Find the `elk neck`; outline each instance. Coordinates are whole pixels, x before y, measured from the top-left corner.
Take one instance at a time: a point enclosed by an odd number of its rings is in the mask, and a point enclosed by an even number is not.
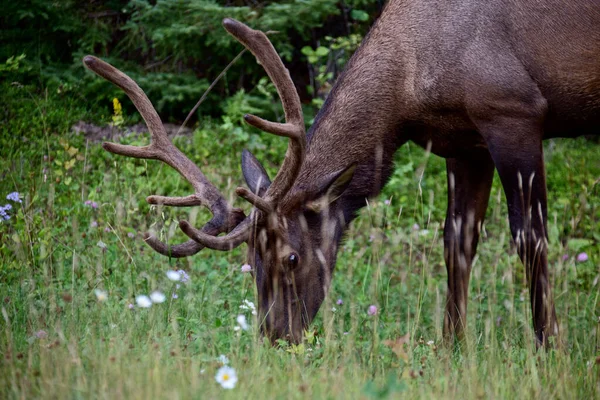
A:
[[[306,156],[292,192],[314,193],[324,177],[353,165],[356,169],[352,182],[341,198],[345,222],[350,222],[358,210],[367,204],[364,200],[378,195],[393,171],[393,156],[398,147],[407,141],[402,128],[404,117],[403,109],[404,101],[399,95],[399,87],[404,81],[404,68],[398,60],[402,45],[386,26],[385,13],[373,27],[336,82],[307,134],[307,147]]]

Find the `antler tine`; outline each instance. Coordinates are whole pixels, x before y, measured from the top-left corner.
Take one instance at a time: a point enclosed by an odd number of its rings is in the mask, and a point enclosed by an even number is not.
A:
[[[149,246],[159,253],[163,255],[175,258],[181,258],[193,255],[197,253],[201,250],[206,247],[192,239],[184,243],[170,246],[159,240],[150,233],[146,233],[143,238]],[[238,214],[237,218],[232,218],[229,222],[229,226],[227,229],[223,229],[223,227],[216,225],[214,220],[209,221],[200,231],[194,230],[208,236],[216,236],[229,229],[232,225],[236,225],[241,219],[245,217],[243,214]],[[179,226],[190,226],[190,224],[186,221],[181,221]]]
[[[179,150],[168,138],[166,132],[158,114],[142,89],[128,76],[111,65],[95,57],[87,55],[83,60],[85,66],[100,76],[121,88],[133,102],[145,121],[151,134],[151,144],[143,147],[130,146],[104,142],[103,146],[106,150],[116,154],[137,158],[156,159],[161,161],[172,167],[193,186],[195,194],[189,196],[181,197],[150,196],[146,199],[149,204],[163,204],[171,206],[189,206],[204,205],[212,211],[213,218],[199,231],[206,235],[217,235],[223,232],[228,232],[245,218],[242,210],[232,208],[215,186],[211,184],[198,167]],[[146,242],[159,253],[176,257],[185,257],[196,253],[204,247],[201,243],[189,241],[181,245],[169,246],[148,234]]]
[[[186,221],[180,221],[180,229],[188,236],[198,243],[204,246],[215,250],[228,251],[247,241],[249,237],[252,228],[253,220],[252,216],[250,216],[237,226],[229,233],[226,236],[220,237],[208,234],[200,230],[197,230]]]
[[[184,258],[195,254],[206,247],[193,240],[189,240],[184,243],[170,246],[161,241],[149,233],[145,233],[144,236],[144,241],[154,250],[160,254],[168,257],[177,258]]]
[[[273,134],[290,138],[287,152],[281,168],[264,196],[264,200],[275,205],[290,189],[298,175],[304,156],[306,144],[304,121],[299,96],[291,78],[281,59],[269,40],[263,32],[255,30],[236,20],[227,18],[222,21],[226,30],[252,52],[263,67],[276,87],[284,108],[286,123],[277,123],[265,120],[253,115],[246,115],[245,120],[250,124],[260,129]]]
[[[236,20],[227,18],[222,21],[225,29],[255,55],[275,85],[284,108],[286,123],[275,123],[253,115],[246,115],[245,120],[250,124],[269,133],[290,138],[284,161],[278,173],[262,198],[243,188],[238,188],[235,192],[262,212],[267,214],[273,211],[277,203],[289,190],[298,176],[305,152],[306,143],[304,123],[300,99],[288,71],[266,35],[260,31],[254,30]],[[207,247],[219,250],[228,250],[249,239],[255,218],[251,215],[226,236],[220,237],[212,236],[196,229],[184,222],[180,223],[180,227],[190,238]]]
[[[273,209],[272,205],[259,196],[255,194],[246,188],[244,187],[238,187],[236,190],[236,194],[244,199],[266,214],[272,213]]]

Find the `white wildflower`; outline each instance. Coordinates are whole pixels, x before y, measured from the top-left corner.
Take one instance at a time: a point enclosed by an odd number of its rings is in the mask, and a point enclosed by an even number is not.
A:
[[[99,302],[103,302],[107,301],[108,297],[108,293],[105,291],[99,289],[95,289],[94,294],[95,292],[96,297]]]
[[[249,327],[247,321],[246,316],[242,314],[241,314],[237,316],[236,320],[240,328],[246,331],[247,329],[248,331]]]
[[[138,306],[144,308],[148,308],[152,306],[152,302],[150,298],[148,296],[144,295],[138,295],[136,298],[136,302]]]
[[[228,366],[222,366],[217,372],[215,379],[224,389],[233,389],[236,385],[238,378],[235,369]]]
[[[181,275],[179,272],[171,270],[170,270],[166,272],[167,278],[172,281],[180,281],[182,276]]]
[[[252,302],[245,299],[244,298],[243,303],[239,308],[245,310],[250,310],[253,315],[256,315],[256,308],[253,302]]]
[[[166,300],[166,296],[161,292],[159,291],[155,291],[150,294],[150,298],[153,304],[154,303],[162,303]]]

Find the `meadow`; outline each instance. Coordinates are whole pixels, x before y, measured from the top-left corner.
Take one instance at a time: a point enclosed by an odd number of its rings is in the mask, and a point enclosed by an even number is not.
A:
[[[176,225],[180,218],[201,224],[209,218],[207,210],[151,207],[144,200],[148,194],[188,195],[188,185],[173,171],[158,162],[129,159],[106,153],[97,141],[71,130],[71,126],[81,120],[121,129],[139,118],[109,103],[90,109],[76,96],[3,83],[4,108],[0,130],[0,205],[4,209],[0,230],[0,398],[130,398],[444,398],[451,399],[508,398],[600,398],[600,144],[597,139],[557,140],[545,142],[549,205],[549,265],[560,328],[560,341],[552,350],[535,350],[525,273],[510,237],[504,196],[496,176],[470,285],[467,336],[463,343],[445,344],[441,339],[446,286],[442,233],[446,201],[445,162],[409,142],[396,153],[396,171],[380,197],[371,200],[351,227],[339,255],[332,288],[303,343],[294,346],[282,341],[273,345],[260,338],[252,307],[256,293],[251,276],[240,268],[245,262],[245,247],[228,253],[206,250],[193,257],[175,260],[159,255],[143,243],[142,234],[151,229],[172,243],[185,240]],[[284,153],[285,140],[256,132],[241,123],[241,115],[254,107],[243,94],[228,99],[224,118],[203,120],[189,133],[173,140],[234,203],[248,210],[247,204],[234,197],[234,188],[243,183],[239,163],[242,148],[249,147],[273,174]],[[230,390],[217,381],[216,374],[225,364],[234,369],[238,382],[229,377]],[[146,134],[117,136],[120,143],[143,144],[149,140]],[[153,294],[154,304],[146,308],[142,297]],[[126,106],[128,101],[123,94],[119,99]]]

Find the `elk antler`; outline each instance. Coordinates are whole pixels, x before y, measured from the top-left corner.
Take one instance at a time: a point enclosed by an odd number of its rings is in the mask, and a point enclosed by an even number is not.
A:
[[[198,167],[190,160],[176,147],[169,140],[163,125],[156,111],[142,89],[128,76],[111,65],[95,57],[87,55],[83,60],[85,66],[100,76],[121,88],[133,102],[145,121],[151,134],[151,142],[149,146],[140,147],[104,142],[103,147],[109,152],[130,157],[160,160],[177,170],[194,188],[194,195],[183,197],[148,196],[146,200],[151,204],[162,204],[177,207],[203,205],[211,210],[213,217],[200,231],[207,235],[215,236],[221,233],[230,231],[240,223],[245,217],[242,210],[230,206],[219,191],[210,183]],[[147,233],[145,237],[146,242],[155,250],[164,255],[175,257],[185,257],[199,252],[204,246],[193,240],[174,246],[169,246]],[[181,221],[180,226],[184,232],[189,225],[186,221]]]
[[[305,129],[300,99],[288,71],[266,35],[260,31],[251,29],[241,22],[227,18],[222,21],[225,29],[255,55],[258,61],[263,67],[274,84],[282,102],[285,114],[286,123],[275,123],[250,114],[244,116],[246,122],[264,131],[280,136],[289,137],[289,142],[284,161],[278,173],[262,198],[243,187],[237,188],[236,193],[248,201],[264,213],[268,213],[274,210],[277,204],[291,188],[299,173],[304,157],[306,144]],[[242,234],[248,234],[252,227],[253,219],[247,218],[229,234],[220,238],[195,229],[188,224],[181,227],[187,235],[199,243],[209,248],[225,250],[231,248],[231,243],[236,243]]]
[[[173,206],[191,206],[202,205],[208,207],[213,214],[213,218],[200,230],[193,227],[186,221],[180,221],[180,229],[193,240],[174,246],[169,246],[147,233],[144,238],[152,248],[161,254],[176,257],[183,257],[195,254],[205,247],[220,250],[229,250],[248,240],[254,220],[252,213],[247,219],[242,210],[230,206],[219,191],[207,180],[198,167],[171,143],[156,111],[142,89],[129,77],[109,64],[91,56],[86,56],[83,61],[86,67],[121,88],[132,101],[146,122],[151,135],[151,144],[144,147],[130,146],[104,142],[103,147],[113,153],[136,158],[157,159],[173,167],[193,186],[195,194],[183,197],[148,196],[147,201],[151,204],[163,204]],[[222,22],[226,30],[252,52],[263,67],[276,87],[284,108],[286,123],[271,122],[253,115],[246,115],[245,120],[250,124],[269,133],[289,138],[289,143],[283,163],[278,173],[262,198],[243,188],[237,188],[236,193],[248,201],[265,214],[275,210],[278,201],[282,199],[292,186],[298,175],[304,156],[306,144],[304,124],[301,105],[298,94],[288,72],[276,51],[267,37],[263,32],[255,30],[233,19],[226,19]],[[226,236],[217,237],[222,232],[229,232]]]

